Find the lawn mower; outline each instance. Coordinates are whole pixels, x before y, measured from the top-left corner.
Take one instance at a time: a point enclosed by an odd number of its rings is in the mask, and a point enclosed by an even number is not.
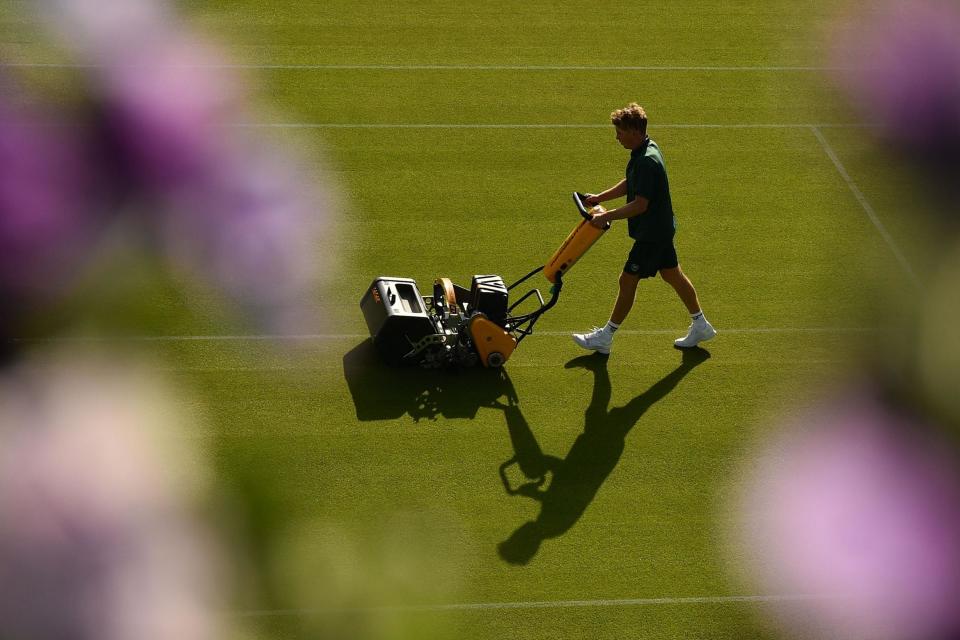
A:
[[[584,202],[587,196],[581,193],[573,193],[573,199],[582,219],[545,265],[536,268],[509,286],[497,275],[474,275],[469,289],[457,285],[444,276],[435,280],[431,296],[422,296],[415,281],[409,278],[377,277],[364,294],[360,303],[374,345],[383,360],[392,365],[410,364],[427,368],[484,366],[498,368],[506,362],[523,339],[532,333],[536,322],[557,303],[566,273],[609,227],[609,222],[602,230],[589,223],[593,214],[605,212],[600,205],[588,210]],[[541,271],[551,284],[549,301],[545,301],[539,290],[534,287],[510,304],[510,292]],[[534,296],[538,306],[532,311],[518,313],[518,308]]]

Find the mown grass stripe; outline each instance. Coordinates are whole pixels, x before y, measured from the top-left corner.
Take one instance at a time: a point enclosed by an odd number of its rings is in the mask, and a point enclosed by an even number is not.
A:
[[[715,604],[756,603],[764,604],[832,598],[837,596],[806,594],[777,595],[717,596],[608,599],[511,602],[463,603],[428,605],[402,605],[340,609],[286,609],[245,611],[235,612],[234,615],[242,617],[300,616],[321,613],[390,613],[525,609],[565,608],[614,607]]]
[[[350,339],[361,339],[371,337],[366,333],[319,333],[315,334],[249,334],[227,335],[176,335],[142,336],[74,337],[26,338],[14,338],[13,342],[21,343],[44,342],[88,343],[109,342],[155,342],[228,341],[316,341]],[[749,328],[721,328],[717,329],[720,334],[788,334],[794,333],[821,334],[842,334],[884,332],[891,330],[878,327],[793,327]],[[679,327],[674,329],[618,329],[618,335],[660,335],[673,334],[684,329]],[[528,337],[554,337],[567,336],[583,329],[575,330],[536,331]]]
[[[176,65],[128,65],[128,68],[175,68],[198,69],[223,69],[316,71],[337,70],[364,71],[577,71],[600,72],[606,71],[619,72],[760,72],[766,73],[787,72],[820,72],[844,70],[844,67],[798,66],[774,65],[764,66],[734,65],[722,66],[700,65],[526,65],[412,64],[405,65],[389,64],[241,64]],[[0,64],[0,68],[29,68],[70,69],[103,68],[107,65],[60,62],[9,62]]]

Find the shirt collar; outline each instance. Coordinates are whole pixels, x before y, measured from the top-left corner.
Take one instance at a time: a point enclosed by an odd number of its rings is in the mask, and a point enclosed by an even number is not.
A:
[[[650,137],[646,136],[643,142],[640,146],[635,149],[631,151],[631,158],[636,157],[644,155],[651,141]]]

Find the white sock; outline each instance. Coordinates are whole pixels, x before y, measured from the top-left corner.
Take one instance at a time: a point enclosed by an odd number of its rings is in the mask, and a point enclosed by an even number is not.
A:
[[[706,323],[706,319],[703,312],[701,311],[691,314],[691,318],[694,323],[701,324]]]
[[[612,335],[618,328],[619,330],[620,325],[612,322],[613,321],[608,321],[603,330]]]

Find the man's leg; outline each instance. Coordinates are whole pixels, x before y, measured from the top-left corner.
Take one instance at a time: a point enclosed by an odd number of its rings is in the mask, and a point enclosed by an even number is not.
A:
[[[610,320],[605,326],[589,333],[573,335],[573,339],[580,346],[604,354],[609,354],[614,333],[626,318],[632,307],[640,277],[630,273],[622,272],[619,281],[619,291]]]
[[[664,281],[671,285],[691,315],[700,313],[701,309],[695,288],[679,266],[678,267],[663,269],[659,272]]]
[[[691,324],[685,337],[675,340],[674,345],[681,348],[695,347],[700,342],[711,339],[716,335],[716,331],[706,319],[702,311],[695,288],[679,266],[661,269],[660,274],[665,281],[671,285],[691,315]]]
[[[619,281],[619,291],[613,311],[609,320],[617,325],[623,324],[631,309],[635,299],[636,292],[640,278],[637,276],[626,272],[622,272]]]

